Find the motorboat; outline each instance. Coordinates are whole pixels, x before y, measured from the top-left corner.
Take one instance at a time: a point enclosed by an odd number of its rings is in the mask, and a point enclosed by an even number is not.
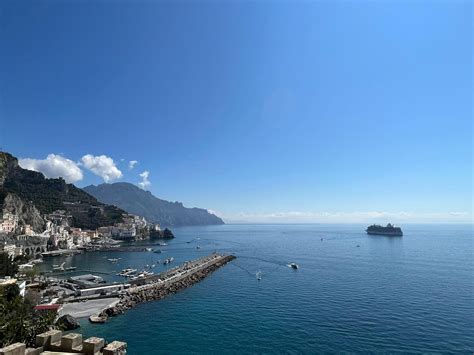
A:
[[[119,258],[108,258],[107,260],[114,263],[119,261],[121,259]]]
[[[92,323],[105,323],[107,320],[107,316],[92,315],[89,317],[89,321]]]
[[[298,264],[294,263],[290,263],[288,266],[296,270],[299,268]]]
[[[129,277],[137,271],[137,269],[127,268],[125,269],[123,269],[119,274],[118,272],[117,276]]]
[[[165,265],[170,263],[174,261],[174,259],[172,256],[171,258],[166,259],[163,261],[163,265],[164,263]]]
[[[53,271],[62,271],[66,270],[64,268],[65,262],[64,262],[60,265],[53,265]]]

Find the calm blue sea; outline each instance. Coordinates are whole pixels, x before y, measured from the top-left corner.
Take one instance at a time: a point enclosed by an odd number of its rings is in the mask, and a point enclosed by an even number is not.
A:
[[[63,260],[84,270],[112,272],[130,266],[142,267],[164,257],[173,256],[177,263],[204,255],[215,250],[236,254],[237,259],[198,284],[164,300],[142,304],[124,315],[113,318],[105,325],[93,325],[84,320],[80,331],[86,336],[100,336],[110,340],[128,341],[129,354],[194,353],[286,353],[295,354],[352,352],[357,353],[472,353],[474,349],[474,285],[473,232],[472,225],[403,225],[404,237],[367,236],[362,225],[226,225],[208,227],[174,228],[176,238],[165,247],[162,255],[151,253],[90,253]],[[301,268],[296,271],[285,265],[295,261]],[[122,258],[117,266],[105,259],[114,257]],[[255,275],[259,270],[263,274],[260,282]],[[163,270],[164,266],[156,266],[155,271]],[[105,275],[106,279],[113,280],[115,276]]]

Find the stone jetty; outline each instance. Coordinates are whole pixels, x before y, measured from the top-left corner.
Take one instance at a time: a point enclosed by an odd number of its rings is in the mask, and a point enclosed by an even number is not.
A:
[[[140,303],[162,299],[183,289],[191,286],[200,281],[219,268],[236,258],[234,255],[225,255],[214,253],[209,256],[185,263],[158,275],[139,280],[131,287],[126,290],[116,305],[103,311],[100,316],[114,316],[122,313]]]

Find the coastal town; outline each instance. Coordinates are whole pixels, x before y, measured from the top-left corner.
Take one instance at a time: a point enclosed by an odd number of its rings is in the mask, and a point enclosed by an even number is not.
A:
[[[126,287],[122,284],[116,285],[107,285],[100,276],[87,274],[68,277],[62,273],[60,278],[57,274],[69,271],[74,271],[76,267],[64,267],[64,263],[60,265],[53,265],[53,269],[45,273],[39,271],[38,266],[43,263],[43,258],[87,252],[93,252],[109,250],[118,251],[146,251],[150,248],[122,248],[120,243],[157,237],[164,238],[173,238],[172,232],[167,229],[162,231],[159,224],[147,222],[143,217],[130,214],[122,214],[122,222],[110,226],[100,227],[95,230],[84,230],[72,226],[72,217],[63,210],[58,210],[44,216],[45,223],[43,232],[35,232],[30,224],[22,225],[18,216],[12,213],[4,211],[0,226],[0,253],[7,256],[6,262],[15,265],[18,269],[15,275],[4,276],[0,277],[0,291],[14,284],[19,288],[20,296],[34,299],[37,310],[53,310],[60,314],[59,310],[64,302],[80,300],[84,301],[90,298],[117,295],[117,291]]]
[[[17,158],[6,152],[0,152],[0,354],[42,354],[46,351],[71,351],[95,354],[125,354],[126,344],[122,342],[107,343],[104,339],[92,337],[83,341],[80,334],[60,332],[78,328],[84,320],[94,323],[105,323],[109,317],[118,315],[140,303],[160,299],[195,284],[236,257],[215,252],[204,255],[197,235],[185,241],[173,242],[174,248],[167,248],[167,241],[175,238],[171,229],[159,227],[162,222],[169,226],[213,223],[222,225],[223,221],[203,209],[183,207],[182,203],[163,201],[147,193],[125,198],[138,203],[153,202],[149,209],[156,212],[144,217],[148,209],[137,212],[122,208],[113,203],[102,202],[84,190],[68,183],[62,178],[46,178],[42,173],[22,168]],[[131,185],[121,183],[113,194],[125,196]],[[193,251],[190,257],[177,256],[176,262],[172,253],[184,249]],[[180,243],[184,248],[176,248]]]
[[[90,248],[95,248],[99,245],[106,246],[117,241],[130,241],[147,239],[160,233],[161,229],[159,224],[147,222],[144,217],[128,214],[122,214],[123,222],[108,226],[100,227],[94,230],[83,229],[72,226],[73,217],[64,210],[57,210],[52,213],[44,215],[45,224],[43,232],[35,232],[30,224],[20,224],[18,215],[8,212],[4,212],[0,225],[0,239],[2,243],[0,250],[7,253],[12,258],[19,256],[34,257],[48,251],[71,251]]]
[[[142,270],[126,268],[118,272],[114,278],[120,277],[123,281],[108,282],[102,275],[111,275],[101,270],[86,272],[74,266],[65,266],[65,262],[52,265],[52,269],[40,268],[46,258],[63,257],[84,253],[109,252],[153,252],[160,255],[167,243],[150,241],[155,248],[137,246],[130,242],[151,239],[170,239],[175,237],[169,229],[162,230],[159,224],[147,222],[145,218],[131,214],[122,214],[121,221],[109,226],[101,226],[94,230],[73,227],[73,216],[64,210],[57,210],[43,216],[44,229],[38,233],[31,225],[21,223],[19,216],[5,210],[0,225],[0,256],[4,255],[1,267],[5,269],[12,265],[17,268],[8,275],[0,277],[0,294],[7,295],[12,286],[19,290],[18,296],[33,305],[34,314],[50,317],[54,324],[54,334],[61,334],[60,330],[71,330],[80,327],[79,319],[86,318],[93,323],[105,323],[109,317],[118,315],[140,303],[163,298],[198,282],[217,269],[233,260],[236,256],[214,253],[164,270],[155,274],[153,268],[160,263],[166,266],[174,261],[174,257],[156,259]],[[25,344],[18,343],[6,352],[1,353],[9,354],[24,348]],[[109,353],[123,354],[125,343],[117,342],[119,351]],[[59,341],[50,348],[56,351],[66,347]],[[49,332],[36,335],[36,342],[40,343],[45,335],[52,337]],[[117,265],[120,258],[106,258],[111,265]],[[101,342],[102,349],[107,353],[107,347]],[[89,347],[87,339],[82,346]]]

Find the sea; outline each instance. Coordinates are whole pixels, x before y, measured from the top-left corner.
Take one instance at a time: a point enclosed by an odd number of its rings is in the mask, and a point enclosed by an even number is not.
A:
[[[193,286],[163,300],[142,304],[122,315],[110,318],[106,324],[91,324],[84,318],[78,331],[85,337],[92,336],[104,337],[107,341],[120,340],[128,343],[128,354],[256,354],[375,353],[461,353],[472,354],[474,350],[474,290],[473,225],[403,225],[404,237],[369,236],[365,232],[365,225],[330,225],[326,224],[296,225],[241,225],[172,228],[176,237],[163,247],[149,241],[136,244],[162,250],[162,255],[151,252],[95,252],[67,257],[49,258],[43,267],[51,263],[78,267],[77,273],[95,273],[110,282],[123,280],[115,273],[129,266],[141,269],[149,265],[155,273],[216,251],[236,255],[236,259]],[[157,262],[172,256],[176,260],[167,267]],[[287,265],[293,262],[300,267],[296,270]],[[116,264],[107,258],[121,258]]]

